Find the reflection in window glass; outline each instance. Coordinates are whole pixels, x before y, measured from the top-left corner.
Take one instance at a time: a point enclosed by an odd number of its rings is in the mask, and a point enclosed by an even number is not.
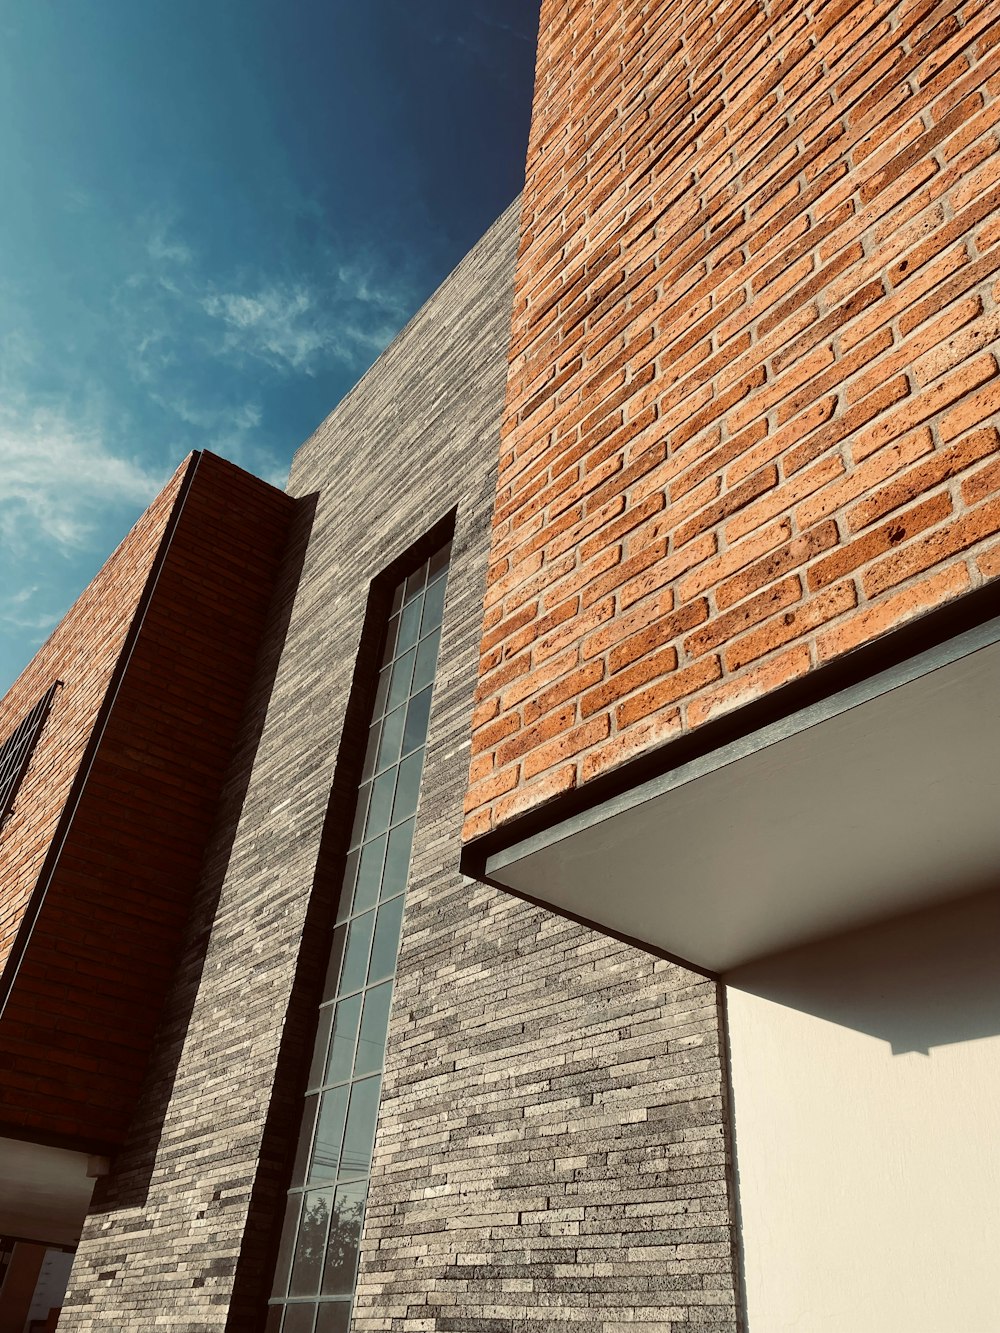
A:
[[[324,1302],[319,1308],[315,1333],[348,1333],[350,1325],[351,1305],[349,1300]],[[349,1287],[353,1288],[353,1274]]]
[[[364,1013],[361,1025],[354,1068],[355,1077],[376,1072],[381,1068],[386,1036],[392,987],[391,980],[369,989],[365,994]]]
[[[403,703],[409,695],[415,659],[415,650],[411,649],[393,664],[387,707],[388,712],[393,710]]]
[[[379,907],[368,976],[369,984],[394,975],[400,934],[404,900],[401,894]]]
[[[333,1030],[333,1039],[329,1047],[329,1052],[324,1081],[328,1084],[335,1084],[350,1077],[354,1056],[354,1051],[363,996],[356,994],[340,1002],[336,1007],[336,1018]],[[318,1035],[318,1042],[322,1037],[322,1031]]]
[[[311,1190],[305,1194],[298,1231],[289,1290],[291,1295],[305,1296],[318,1293],[327,1237],[332,1191],[328,1190]]]
[[[379,741],[376,769],[380,771],[388,766],[396,763],[399,757],[406,709],[402,705],[384,718]]]
[[[367,1174],[370,1167],[376,1125],[381,1078],[373,1077],[351,1084],[351,1094],[340,1167],[340,1178]]]
[[[419,750],[404,759],[399,766],[392,816],[393,825],[406,819],[415,812],[419,791],[419,784],[423,761],[423,751]]]
[[[298,1333],[348,1333],[377,1121],[392,993],[442,617],[449,547],[445,547],[398,586],[393,596],[343,882],[320,1012],[302,1127],[283,1228],[267,1333]]]
[[[313,1304],[294,1304],[286,1307],[285,1317],[282,1327],[282,1333],[313,1333],[316,1308]]]
[[[417,651],[412,688],[414,693],[419,692],[433,680],[440,636],[440,629],[434,631],[421,641]]]
[[[342,1184],[336,1191],[328,1241],[326,1261],[322,1282],[323,1294],[349,1295],[353,1288],[367,1187],[364,1181]]]
[[[353,912],[363,911],[377,901],[381,879],[383,861],[386,845],[386,833],[363,846],[354,895]]]
[[[412,819],[395,827],[389,835],[385,865],[381,885],[381,898],[385,899],[404,891],[413,837],[414,822]]]
[[[363,916],[353,918],[349,925],[347,946],[338,989],[339,994],[345,994],[358,989],[364,985],[375,918],[374,912],[366,912]]]
[[[318,1184],[335,1179],[345,1131],[345,1116],[347,1104],[346,1084],[322,1094],[310,1162],[308,1184]]]

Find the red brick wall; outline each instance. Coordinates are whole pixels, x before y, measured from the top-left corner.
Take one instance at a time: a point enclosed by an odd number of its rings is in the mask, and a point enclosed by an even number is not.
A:
[[[25,714],[56,680],[62,680],[11,814],[0,831],[0,970],[2,974],[114,669],[184,477],[185,462],[85,590],[0,703],[0,741],[11,734]]]
[[[1,1124],[44,1137],[113,1145],[124,1135],[148,1056],[166,987],[171,976],[242,710],[294,503],[290,498],[211,454],[202,454],[191,480],[104,732],[0,1025]]]
[[[527,176],[465,837],[471,837],[831,660],[1000,573],[1000,380],[998,374],[1000,243],[1000,32],[994,0],[689,0],[686,4],[544,0]]]

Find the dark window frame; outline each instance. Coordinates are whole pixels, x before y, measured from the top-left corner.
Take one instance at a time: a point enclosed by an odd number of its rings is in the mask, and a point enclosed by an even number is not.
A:
[[[56,680],[28,711],[7,738],[0,745],[0,829],[13,812],[18,794],[29,767],[56,693],[63,682]]]

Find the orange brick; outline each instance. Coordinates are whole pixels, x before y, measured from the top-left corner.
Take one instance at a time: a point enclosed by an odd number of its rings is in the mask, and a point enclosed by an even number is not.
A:
[[[772,586],[729,611],[712,619],[706,626],[688,637],[683,645],[689,657],[697,657],[713,649],[776,612],[798,601],[802,593],[801,580],[797,575],[793,575]]]
[[[593,722],[614,711],[612,731],[579,753],[562,757],[561,738],[587,724],[580,718],[524,751],[520,783],[488,808],[502,822],[810,669],[818,654],[844,652],[946,598],[997,572],[991,506],[1000,505],[994,430],[1000,417],[997,152],[1000,49],[988,0],[965,0],[945,14],[930,0],[825,0],[813,14],[783,3],[767,13],[742,2],[723,14],[677,6],[654,25],[644,7],[545,3],[517,270],[509,381],[481,671],[502,706],[483,726],[513,714],[518,728],[501,745],[575,701]],[[528,653],[531,669],[504,681],[504,651],[515,664]],[[567,617],[532,636],[532,624],[551,613]],[[650,68],[661,80],[648,96]]]
[[[624,729],[694,692],[715,680],[721,675],[721,666],[717,657],[711,656],[673,673],[664,679],[634,695],[616,709],[615,716],[618,727]]]
[[[536,721],[552,709],[570,699],[577,698],[603,678],[605,671],[604,661],[598,660],[586,664],[565,676],[535,696],[527,699],[523,706],[523,715],[525,723],[530,724]]]
[[[511,790],[517,785],[520,777],[520,766],[515,764],[504,770],[499,770],[483,780],[470,784],[465,797],[464,810],[467,814],[485,804],[490,803]]]
[[[576,719],[577,705],[575,700],[549,713],[534,725],[523,727],[496,746],[496,767],[501,768],[520,758],[528,751],[541,745],[561,732],[569,729]]]
[[[949,524],[938,528],[875,565],[863,578],[863,588],[868,598],[875,598],[887,589],[965,550],[1000,530],[1000,502],[992,500]]]
[[[808,572],[809,589],[816,590],[871,561],[881,554],[908,541],[921,532],[939,523],[952,512],[951,496],[945,492],[931,497],[863,536],[846,541],[836,552],[814,564]]]
[[[521,812],[575,787],[577,775],[576,765],[571,763],[534,781],[530,787],[523,786],[497,801],[493,809],[495,823],[499,824]],[[479,821],[476,826],[482,831],[491,826],[488,812],[485,822]],[[467,838],[476,835],[471,832],[464,834]]]
[[[629,727],[627,731],[615,733],[607,740],[591,749],[582,757],[580,778],[584,782],[602,773],[616,768],[638,753],[643,753],[671,738],[682,730],[681,708],[675,708],[665,713],[661,713]]]
[[[839,539],[836,522],[828,521],[777,548],[769,554],[718,585],[715,592],[716,606],[722,611],[793,570],[801,568],[815,555],[835,545]]]
[[[524,759],[524,772],[526,780],[534,777],[539,773],[581,753],[593,745],[606,738],[610,731],[610,718],[606,715],[594,717],[583,725],[562,734],[547,744],[532,748]]]
[[[977,569],[984,578],[994,578],[1000,575],[1000,542],[992,546],[977,558]]]
[[[848,618],[835,628],[820,635],[817,641],[817,650],[820,661],[829,660],[875,639],[921,614],[967,590],[970,586],[969,572],[963,563],[940,571],[930,578],[907,588]]]
[[[745,704],[805,674],[810,668],[810,649],[806,644],[800,644],[756,667],[722,683],[713,689],[706,691],[687,704],[687,723],[692,728]]]
[[[976,432],[962,440],[959,444],[937,452],[917,466],[904,473],[888,485],[880,488],[848,512],[847,525],[852,532],[859,531],[888,513],[910,502],[947,479],[960,473],[980,459],[1000,449],[1000,435],[995,428],[991,427]],[[968,497],[963,491],[963,497],[970,505],[983,496]]]
[[[724,653],[724,662],[727,672],[734,673],[761,657],[805,635],[857,605],[857,594],[853,581],[847,580],[825,590],[794,609],[766,622],[758,628],[728,646]]]

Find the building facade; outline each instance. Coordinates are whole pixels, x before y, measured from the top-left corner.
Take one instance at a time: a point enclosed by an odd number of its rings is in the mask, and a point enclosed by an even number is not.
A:
[[[264,1330],[268,1333],[526,1333],[556,1328],[773,1333],[995,1333],[998,1063],[1000,651],[1000,229],[996,226],[1000,55],[991,7],[975,0],[686,4],[543,1],[525,190],[296,456],[285,495],[206,452],[183,465],[0,705],[0,844],[4,1069],[0,1082],[0,1330]]]

